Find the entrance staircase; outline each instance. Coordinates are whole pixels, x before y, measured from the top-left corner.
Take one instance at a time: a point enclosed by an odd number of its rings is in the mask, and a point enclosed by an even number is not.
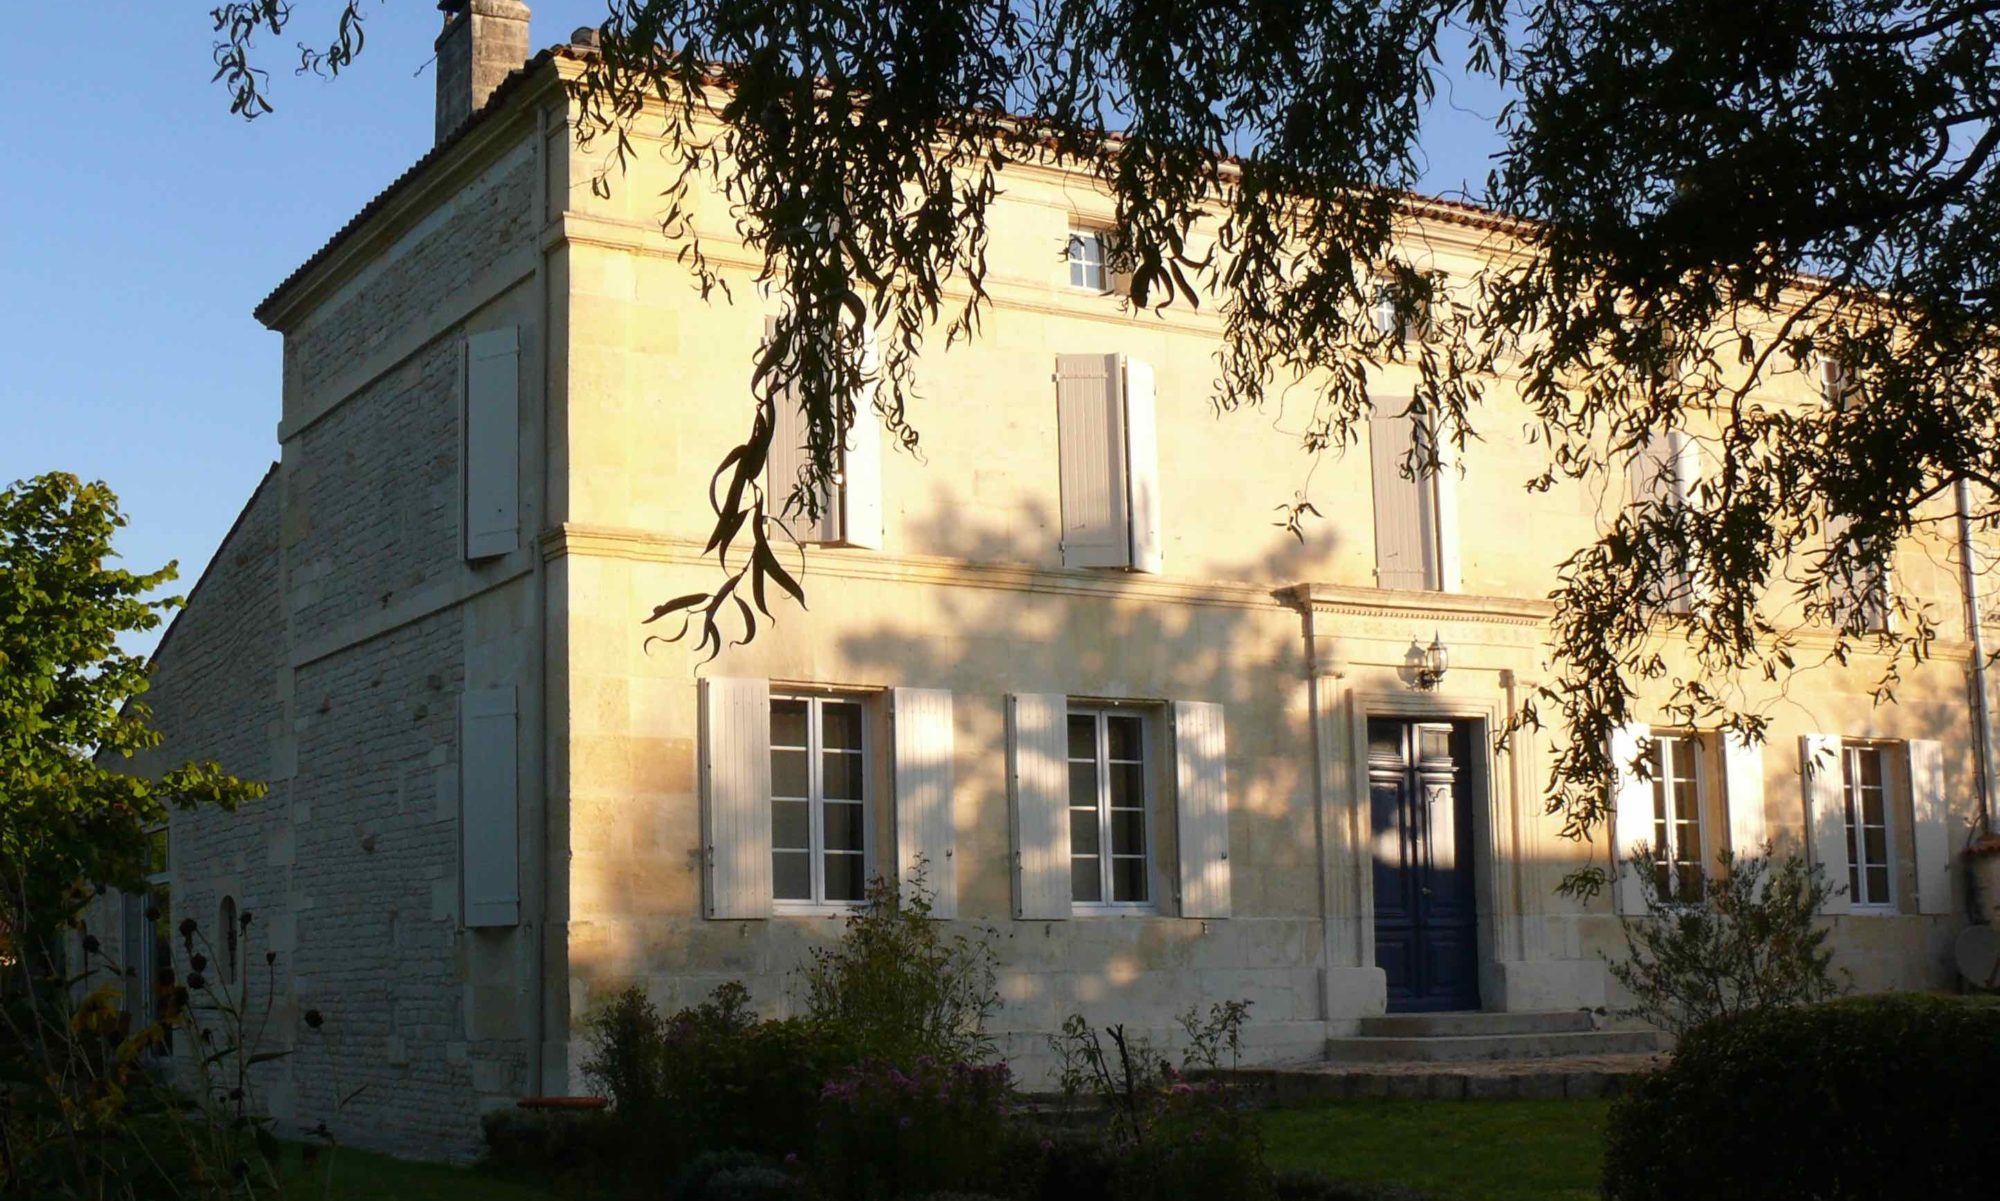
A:
[[[1630,1077],[1657,1067],[1669,1045],[1665,1035],[1650,1028],[1627,1026],[1603,1029],[1589,1011],[1580,1010],[1501,1013],[1392,1014],[1362,1019],[1355,1035],[1329,1039],[1324,1060],[1236,1072],[1237,1083],[1268,1091],[1278,1100],[1378,1096],[1443,1098],[1596,1097],[1616,1094]]]

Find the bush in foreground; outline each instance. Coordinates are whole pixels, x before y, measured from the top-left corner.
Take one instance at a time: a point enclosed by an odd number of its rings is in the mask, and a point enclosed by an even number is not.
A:
[[[1609,1124],[1604,1189],[1609,1201],[1666,1201],[1698,1196],[1708,1201],[1898,1201],[1953,1201],[1992,1197],[1993,1181],[1976,1159],[1991,1133],[1991,1099],[2000,1076],[2000,1003],[1929,995],[1891,995],[1748,1013],[1702,1025],[1683,1040],[1669,1068],[1638,1081],[1613,1108]]]

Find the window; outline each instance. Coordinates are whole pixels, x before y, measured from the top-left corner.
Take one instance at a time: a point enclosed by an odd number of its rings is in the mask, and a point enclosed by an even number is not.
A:
[[[1850,536],[1853,519],[1829,513],[1824,527],[1828,554],[1833,554],[1843,541],[1849,542],[1853,560],[1835,565],[1831,582],[1833,615],[1840,628],[1850,633],[1876,633],[1888,629],[1888,564],[1886,558],[1878,553],[1873,539]]]
[[[1370,420],[1370,434],[1378,588],[1405,590],[1456,591],[1458,587],[1454,468],[1441,441],[1434,450],[1438,460],[1434,469],[1413,460],[1418,422],[1424,418],[1409,411],[1391,412],[1385,405]],[[1415,462],[1414,474],[1405,472]]]
[[[1077,568],[1115,568],[1155,574],[1163,570],[1163,526],[1153,369],[1143,362],[1123,355],[1065,354],[1056,357],[1057,413],[1063,566]]]
[[[173,991],[170,843],[166,826],[150,833],[151,868],[144,891],[124,894],[122,948],[127,976],[127,1009],[140,1023],[156,1023],[168,1014],[167,1001]],[[169,1029],[164,1040],[153,1045],[156,1054],[167,1055],[172,1050],[172,1033]]]
[[[801,542],[852,546],[880,549],[883,543],[880,418],[870,397],[857,397],[845,444],[835,449],[833,478],[815,493],[819,516],[812,520],[793,500],[800,474],[810,458],[807,417],[795,390],[790,389],[778,399],[775,424],[764,477],[767,511],[781,518],[792,536]],[[874,372],[876,351],[873,328],[869,327],[861,351],[864,371]],[[765,338],[775,338],[778,318],[765,317]]]
[[[1070,287],[1100,293],[1108,291],[1110,277],[1107,269],[1105,238],[1103,234],[1096,232],[1072,230],[1069,235],[1066,254]]]
[[[774,900],[802,904],[848,904],[864,900],[867,880],[868,829],[868,740],[863,706],[859,701],[832,697],[790,696],[770,699],[772,874]]]
[[[1849,895],[1853,906],[1891,907],[1893,903],[1888,802],[1882,749],[1874,745],[1842,744],[1843,790],[1848,867]]]
[[[1638,448],[1632,470],[1633,501],[1639,506],[1655,508],[1663,515],[1691,504],[1699,475],[1699,446],[1684,430],[1670,429],[1652,435]],[[1695,593],[1694,574],[1691,561],[1663,564],[1654,583],[1654,595],[1668,612],[1684,614],[1692,610]]]
[[[1670,902],[1694,902],[1701,898],[1705,881],[1704,792],[1699,741],[1690,736],[1652,735],[1653,834],[1651,839],[1654,879],[1660,900]]]
[[[1072,897],[1077,905],[1145,905],[1151,902],[1150,883],[1146,739],[1143,719],[1134,713],[1071,710],[1067,719]]]

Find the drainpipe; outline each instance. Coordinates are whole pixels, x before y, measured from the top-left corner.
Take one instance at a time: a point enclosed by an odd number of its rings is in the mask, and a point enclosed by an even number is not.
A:
[[[1990,720],[1988,682],[1988,655],[1983,629],[1971,516],[1972,507],[1969,482],[1961,477],[1954,486],[1962,583],[1968,632],[1972,648],[1973,684],[1973,703],[1980,770],[1977,795],[1979,820],[1974,829],[1974,835],[1993,833],[1991,796],[1995,775],[1994,752]]]

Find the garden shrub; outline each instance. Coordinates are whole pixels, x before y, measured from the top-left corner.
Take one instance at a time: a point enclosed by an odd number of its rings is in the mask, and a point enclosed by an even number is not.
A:
[[[682,1173],[670,1194],[671,1201],[796,1201],[810,1194],[800,1178],[753,1153],[738,1151],[706,1152],[696,1158]]]
[[[1376,1182],[1337,1180],[1315,1172],[1303,1171],[1286,1171],[1274,1174],[1272,1181],[1272,1195],[1275,1201],[1438,1201],[1433,1195],[1390,1184]]]
[[[1840,1000],[1807,1007],[1770,1009],[1720,1019],[1696,1028],[1682,1041],[1669,1067],[1635,1081],[1610,1111],[1604,1187],[1610,1201],[1799,1199],[1803,1201],[1966,1201],[1993,1196],[1991,1173],[1981,1170],[1972,1151],[1990,1140],[1995,1082],[2000,1080],[2000,1004],[1982,1000],[1906,994]]]
[[[977,1189],[998,1180],[1004,1166],[1010,1085],[1007,1067],[938,1062],[925,1056],[907,1071],[885,1062],[874,1062],[847,1069],[822,1089],[815,1173],[828,1201],[875,1201],[928,1191]]]

